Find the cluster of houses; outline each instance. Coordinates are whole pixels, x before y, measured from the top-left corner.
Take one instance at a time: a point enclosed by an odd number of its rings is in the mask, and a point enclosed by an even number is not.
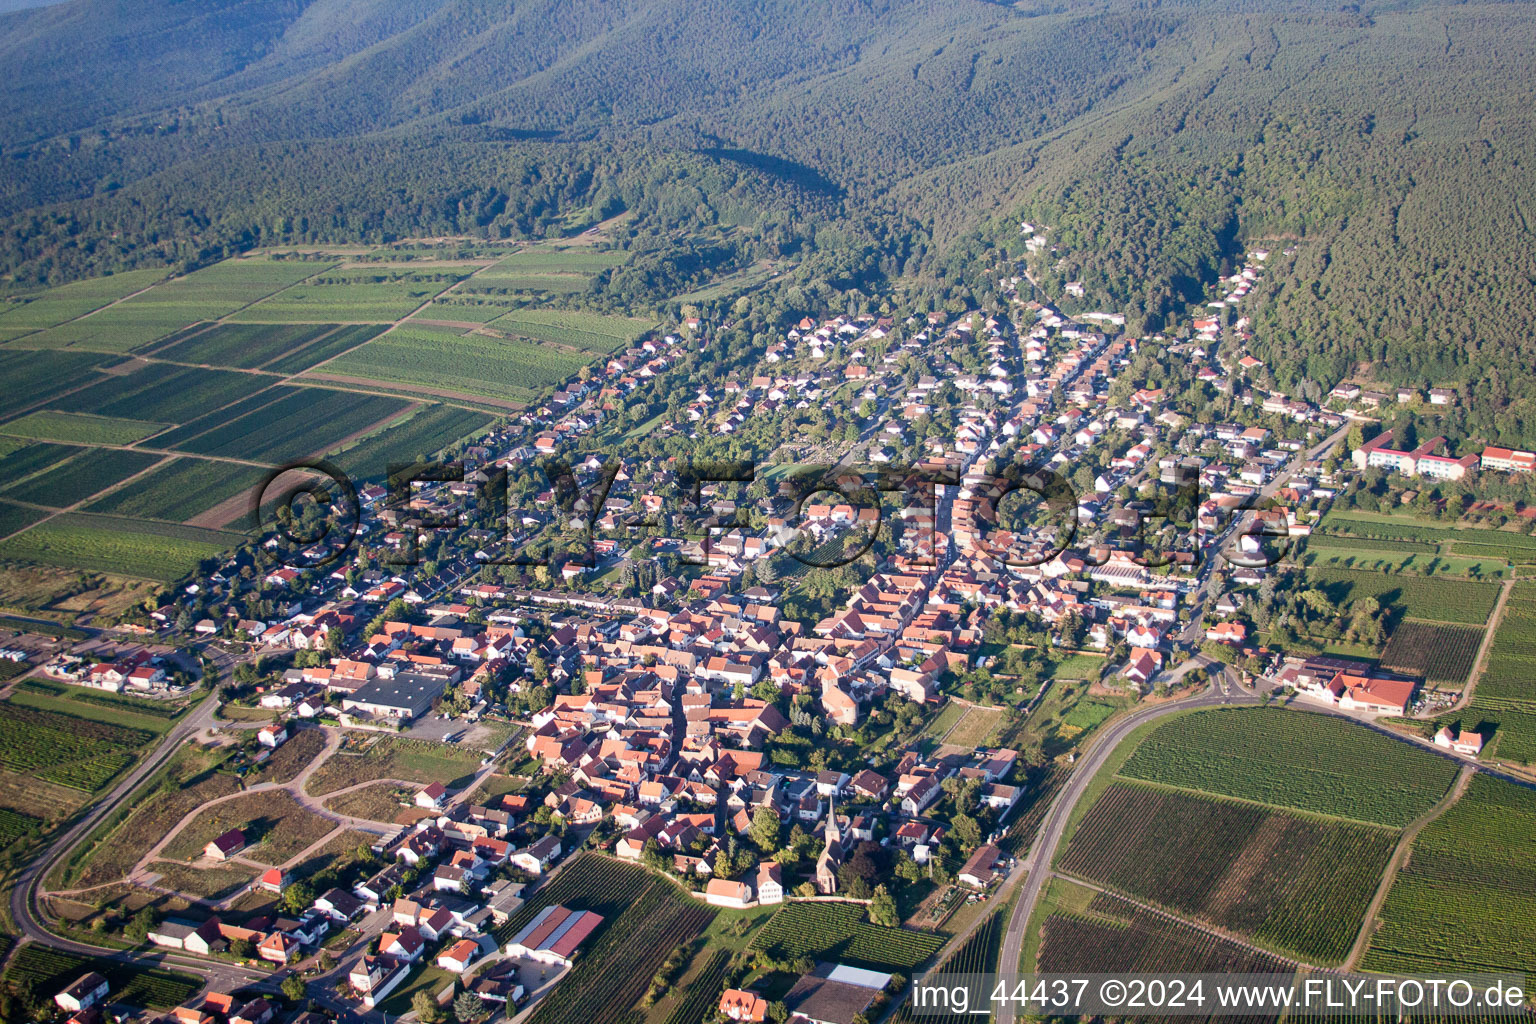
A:
[[[278,1009],[262,995],[242,997],[216,991],[209,991],[155,1019],[155,1024],[268,1024],[277,1017]],[[65,1024],[100,1024],[106,1017],[110,988],[107,979],[97,972],[89,972],[74,981],[54,996],[54,1003],[69,1015]],[[289,1020],[289,1024],[324,1024],[326,1018],[316,1013],[303,1013]]]

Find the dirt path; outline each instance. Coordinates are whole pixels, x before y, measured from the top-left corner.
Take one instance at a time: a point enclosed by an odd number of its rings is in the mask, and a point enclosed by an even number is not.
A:
[[[1473,668],[1468,676],[1467,683],[1458,701],[1450,707],[1435,713],[1433,717],[1459,712],[1469,704],[1476,686],[1485,670],[1489,652],[1497,629],[1502,619],[1508,598],[1516,582],[1512,579],[1504,581],[1489,620],[1475,658]]]
[[[1408,859],[1412,844],[1423,828],[1446,812],[1464,793],[1476,769],[1471,764],[1463,766],[1455,782],[1445,796],[1404,830],[1395,848],[1365,915],[1358,935],[1341,967],[1342,971],[1353,971],[1366,950],[1377,926],[1377,916],[1398,872]]]

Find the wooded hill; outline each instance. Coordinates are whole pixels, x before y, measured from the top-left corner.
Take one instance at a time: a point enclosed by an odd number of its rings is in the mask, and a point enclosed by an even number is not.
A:
[[[1092,2],[629,0],[217,0],[208,3],[76,1],[1,17],[0,271],[29,286],[142,263],[192,261],[256,244],[448,233],[505,237],[567,231],[613,211],[635,210],[631,241],[655,247],[689,233],[739,226],[732,258],[838,248],[868,294],[881,278],[973,287],[980,239],[1016,243],[1019,216],[1049,225],[1067,263],[1042,268],[1052,282],[1083,280],[1092,302],[1126,310],[1136,326],[1155,327],[1258,239],[1297,247],[1294,259],[1278,259],[1246,310],[1257,319],[1257,349],[1283,387],[1360,375],[1383,383],[1462,383],[1489,433],[1511,442],[1536,441],[1536,411],[1522,383],[1536,357],[1536,269],[1530,69],[1536,62],[1536,7],[1528,3]]]

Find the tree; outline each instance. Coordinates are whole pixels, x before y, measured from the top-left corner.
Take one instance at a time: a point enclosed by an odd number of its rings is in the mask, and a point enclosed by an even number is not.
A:
[[[458,994],[453,1003],[453,1015],[460,1024],[468,1024],[483,1019],[487,1014],[485,1003],[477,993],[467,990]]]
[[[444,1014],[431,993],[424,989],[418,991],[413,995],[411,1005],[419,1020],[427,1024],[436,1024],[443,1020]]]
[[[304,999],[306,992],[306,987],[302,978],[296,973],[291,973],[282,980],[280,987],[283,995],[292,1002],[298,1002]]]
[[[868,910],[869,920],[873,923],[890,927],[896,926],[899,922],[899,917],[895,901],[889,892],[886,886],[882,884],[875,888]]]
[[[230,946],[230,951],[232,955],[242,959],[247,959],[255,956],[255,948],[250,940],[242,937],[232,940]]]
[[[155,927],[156,921],[154,912],[150,907],[146,906],[136,913],[125,930],[127,937],[135,942],[140,942],[147,938],[149,932]]]
[[[303,881],[296,881],[285,887],[282,893],[282,906],[291,913],[300,913],[309,907],[314,901],[315,897],[311,886]]]
[[[780,841],[781,822],[777,813],[769,806],[760,806],[754,811],[750,828],[750,837],[763,853],[768,853],[778,848]]]

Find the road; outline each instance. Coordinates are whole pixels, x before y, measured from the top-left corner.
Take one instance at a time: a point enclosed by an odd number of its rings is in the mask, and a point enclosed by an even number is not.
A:
[[[1225,697],[1215,685],[1197,695],[1140,709],[1113,723],[1092,743],[1053,802],[1029,855],[1018,898],[1014,905],[1004,938],[998,968],[1003,974],[1017,971],[1026,931],[1036,904],[1051,873],[1051,866],[1072,812],[1095,776],[1123,740],[1139,727],[1158,718],[1193,708],[1218,706],[1230,703],[1258,703],[1254,699],[1241,696]],[[1015,1007],[1006,1003],[998,1009],[998,1024],[1015,1024]]]

